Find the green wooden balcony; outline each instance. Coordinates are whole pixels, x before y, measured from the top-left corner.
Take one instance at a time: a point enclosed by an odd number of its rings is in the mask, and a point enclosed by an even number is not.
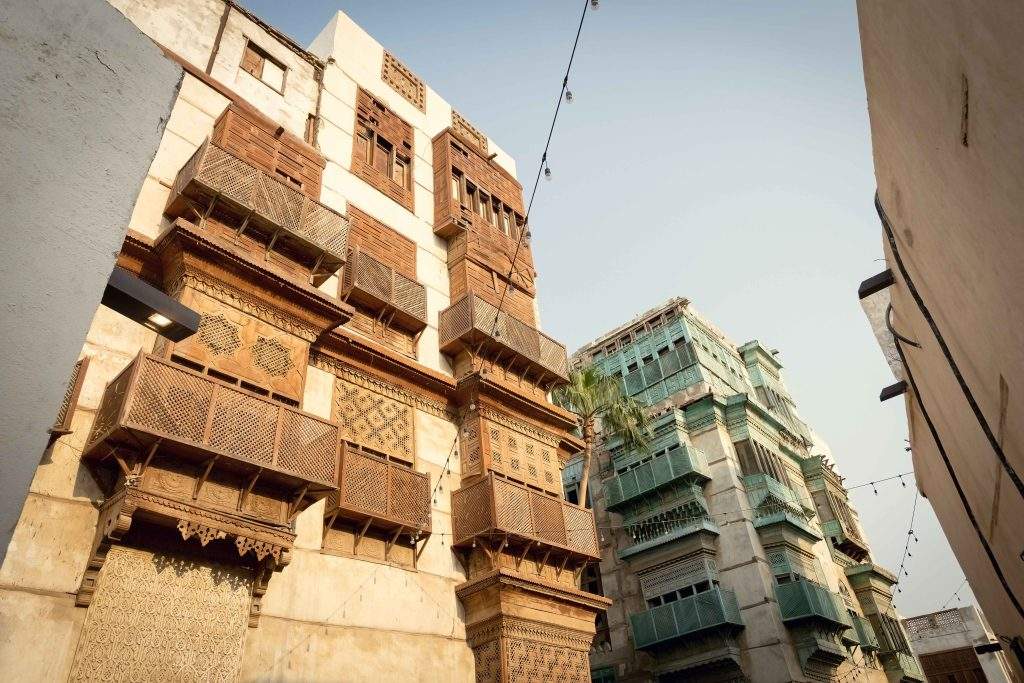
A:
[[[731,590],[716,587],[711,590],[698,594],[630,616],[635,646],[639,649],[649,648],[714,629],[737,631],[744,628],[735,595]]]
[[[821,540],[822,536],[808,524],[809,509],[801,504],[795,492],[772,477],[764,474],[755,474],[742,477],[754,516],[754,526],[758,529],[778,524],[786,524],[813,541]]]
[[[849,528],[837,519],[833,519],[822,524],[822,531],[825,536],[830,539],[835,547],[846,555],[857,561],[865,560],[869,555],[869,549],[867,544],[856,530]]]
[[[795,623],[807,621],[814,621],[840,629],[854,628],[851,619],[840,598],[821,585],[807,580],[800,580],[776,586],[776,595],[783,621],[787,623]]]
[[[879,641],[870,622],[866,618],[859,615],[854,615],[853,620],[853,624],[857,635],[857,639],[862,650],[869,651],[877,651],[879,648]]]
[[[881,653],[884,668],[889,676],[889,680],[908,681],[925,681],[926,679],[919,662],[913,655],[898,651],[893,651],[888,653]]]
[[[703,483],[710,480],[710,472],[703,452],[682,442],[678,448],[656,457],[608,480],[604,485],[607,509],[613,510],[639,497],[647,495],[673,482],[690,482]]]
[[[718,535],[719,531],[717,526],[711,519],[701,486],[694,484],[682,484],[674,492],[674,496],[669,502],[653,504],[643,499],[636,505],[628,509],[623,515],[623,524],[633,541],[631,545],[617,552],[621,560],[700,532]]]

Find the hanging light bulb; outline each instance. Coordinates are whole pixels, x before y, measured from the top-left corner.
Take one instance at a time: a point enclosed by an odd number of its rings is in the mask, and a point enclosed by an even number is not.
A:
[[[906,487],[906,483],[903,479],[902,476],[899,476],[899,479],[901,484],[904,488]]]
[[[472,547],[475,548],[476,546],[476,540],[474,536],[472,543]]]
[[[544,172],[544,176],[546,180],[550,181],[552,177],[552,173],[549,166],[545,163]]]
[[[568,103],[572,103],[574,99],[574,95],[573,95],[572,91],[567,89],[565,92],[565,101]]]
[[[877,496],[878,495],[878,491],[876,487],[875,486],[875,482],[870,482],[875,495]]]
[[[595,10],[599,9],[599,0],[590,0],[590,5],[593,10]]]

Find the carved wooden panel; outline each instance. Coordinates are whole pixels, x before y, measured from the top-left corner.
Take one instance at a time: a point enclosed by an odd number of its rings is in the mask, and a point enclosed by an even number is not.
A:
[[[230,681],[237,676],[249,614],[253,580],[250,570],[174,555],[114,546],[109,551],[88,611],[72,669],[70,681]]]
[[[344,327],[411,358],[416,358],[416,352],[415,335],[378,319],[380,314],[356,302],[350,302],[355,310],[351,319],[345,323]]]
[[[382,80],[387,83],[419,110],[425,113],[425,83],[388,51],[385,51],[382,68]]]
[[[489,470],[503,474],[510,478],[562,496],[560,461],[557,453],[558,437],[535,427],[523,421],[484,406],[466,419],[460,446],[464,476],[469,476]]]
[[[415,462],[414,411],[413,407],[393,396],[389,396],[381,383],[354,375],[336,378],[332,417],[341,427],[342,439],[411,464]]]
[[[267,391],[280,394],[296,400],[301,398],[309,345],[303,340],[200,292],[186,288],[182,302],[198,311],[202,315],[198,333],[174,345],[171,353],[186,357],[204,367],[247,381]]]
[[[568,683],[586,683],[590,681],[589,661],[587,652],[530,640],[513,638],[507,640],[505,645],[507,652],[508,683],[523,683],[544,680]]]
[[[457,111],[452,109],[452,128],[455,133],[466,140],[476,145],[484,154],[488,154],[488,141],[487,136],[474,126]]]
[[[371,255],[378,261],[411,279],[416,280],[416,247],[415,243],[392,228],[356,207],[350,201],[347,212],[350,222],[349,245]]]
[[[481,683],[505,682],[510,683],[531,683],[535,681],[556,681],[560,683],[587,683],[591,680],[588,653],[593,634],[535,621],[508,616],[501,617],[467,628],[467,640],[473,649],[476,668],[476,682]]]
[[[410,211],[414,211],[414,195],[412,183],[412,165],[414,161],[414,140],[411,126],[368,92],[360,88],[357,93],[356,118],[356,134],[354,140],[351,172]]]

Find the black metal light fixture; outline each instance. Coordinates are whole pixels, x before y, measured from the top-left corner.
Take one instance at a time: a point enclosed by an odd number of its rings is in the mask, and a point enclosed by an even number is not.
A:
[[[101,303],[109,308],[173,341],[179,341],[194,334],[198,329],[200,318],[199,314],[120,267],[115,267],[105,288]]]

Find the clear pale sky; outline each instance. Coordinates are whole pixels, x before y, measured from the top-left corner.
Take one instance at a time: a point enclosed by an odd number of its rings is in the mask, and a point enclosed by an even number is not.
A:
[[[875,186],[855,8],[853,1],[748,2],[601,0],[600,10],[588,13],[570,84],[576,101],[563,107],[549,157],[553,179],[541,182],[531,221],[543,328],[572,349],[674,295],[685,296],[739,344],[754,338],[781,352],[786,381],[804,418],[830,443],[838,467],[852,485],[911,470],[903,401],[877,402],[878,389],[893,382],[856,299],[857,284],[882,268],[881,230],[871,202]],[[514,157],[527,194],[532,184],[583,2],[556,0],[501,2],[304,0],[243,0],[249,8],[306,46],[338,9],[345,12]],[[927,501],[920,499],[914,529],[921,542],[912,543],[897,607],[906,616],[938,610],[964,579]],[[896,571],[903,553],[914,496],[910,477],[906,489],[897,480],[851,492],[878,563]],[[962,605],[974,599],[964,586]]]

